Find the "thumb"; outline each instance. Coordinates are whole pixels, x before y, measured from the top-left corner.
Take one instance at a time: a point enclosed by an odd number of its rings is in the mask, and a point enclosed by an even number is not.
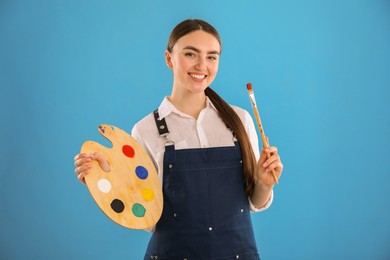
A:
[[[96,152],[91,155],[91,159],[93,159],[97,161],[102,169],[106,172],[109,172],[110,170],[110,166],[107,160],[102,153],[98,152]]]

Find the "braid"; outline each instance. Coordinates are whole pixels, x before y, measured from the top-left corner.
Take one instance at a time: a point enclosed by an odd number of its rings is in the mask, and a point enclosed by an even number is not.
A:
[[[235,136],[240,143],[243,157],[244,177],[246,185],[246,191],[249,197],[253,194],[254,190],[254,186],[256,182],[257,178],[256,171],[256,161],[248,135],[243,125],[241,120],[237,114],[232,107],[228,104],[214,91],[209,87],[205,91],[205,93],[209,98],[216,108],[225,124],[232,130]]]

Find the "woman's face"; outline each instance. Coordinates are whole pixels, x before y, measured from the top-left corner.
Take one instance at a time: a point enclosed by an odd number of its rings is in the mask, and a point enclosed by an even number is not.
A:
[[[213,35],[203,31],[198,30],[181,37],[176,43],[171,52],[166,51],[165,56],[167,65],[172,69],[174,78],[173,86],[175,91],[182,91],[196,93],[203,92],[213,81],[218,71],[218,67],[221,47],[217,39]]]

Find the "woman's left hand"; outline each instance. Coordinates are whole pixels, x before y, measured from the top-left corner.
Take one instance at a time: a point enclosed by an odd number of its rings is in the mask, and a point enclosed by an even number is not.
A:
[[[258,183],[263,184],[269,187],[274,187],[272,186],[276,183],[273,177],[272,170],[274,170],[277,179],[279,179],[281,175],[283,169],[283,165],[281,161],[279,156],[277,147],[273,146],[270,146],[262,149],[262,152],[257,166],[258,178]],[[268,160],[267,158],[267,153],[269,156]]]

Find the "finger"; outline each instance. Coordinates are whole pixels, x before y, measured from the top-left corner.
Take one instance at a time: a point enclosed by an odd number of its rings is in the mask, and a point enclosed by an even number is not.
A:
[[[89,157],[83,157],[79,159],[74,162],[75,167],[78,167],[86,163],[91,161],[91,158]]]
[[[273,146],[270,146],[264,149],[264,151],[268,154],[277,154],[278,152],[278,151],[277,147]]]
[[[88,155],[84,153],[79,153],[81,154],[77,154],[74,158],[74,165],[77,167],[81,165],[85,159],[89,158],[89,156]]]
[[[283,164],[280,161],[276,161],[272,163],[267,167],[266,171],[268,172],[272,172],[272,170],[276,170],[275,171],[279,176],[281,173],[283,168]]]
[[[259,159],[258,162],[259,164],[263,164],[266,160],[267,159],[267,155],[264,151],[264,149],[263,149]]]
[[[105,158],[103,154],[99,152],[95,152],[90,156],[92,160],[93,159],[98,161],[99,162],[103,162],[101,161],[105,160]]]
[[[92,167],[92,166],[88,164],[89,165],[83,165],[79,167],[78,166],[75,170],[75,173],[78,175],[83,173],[84,172],[88,172],[88,169],[89,171]]]
[[[88,157],[88,155],[84,153],[80,153],[78,154],[74,157],[74,161],[79,160],[77,159]]]
[[[85,176],[89,173],[83,173],[85,174],[80,174],[77,176],[78,180],[84,184],[86,184],[85,180]]]
[[[272,155],[263,163],[263,167],[267,167],[271,164],[276,161],[280,161],[279,155],[275,154],[273,155]]]
[[[283,163],[279,160],[275,160],[277,161],[274,161],[270,163],[268,163],[268,165],[264,168],[267,168],[267,171],[272,171],[273,169],[276,170],[280,170],[280,172],[283,168]]]
[[[77,175],[78,180],[82,182],[84,184],[86,184],[85,179],[85,178],[89,173],[89,169],[93,168],[92,167],[91,165],[83,165],[83,166],[76,168],[75,172]]]

